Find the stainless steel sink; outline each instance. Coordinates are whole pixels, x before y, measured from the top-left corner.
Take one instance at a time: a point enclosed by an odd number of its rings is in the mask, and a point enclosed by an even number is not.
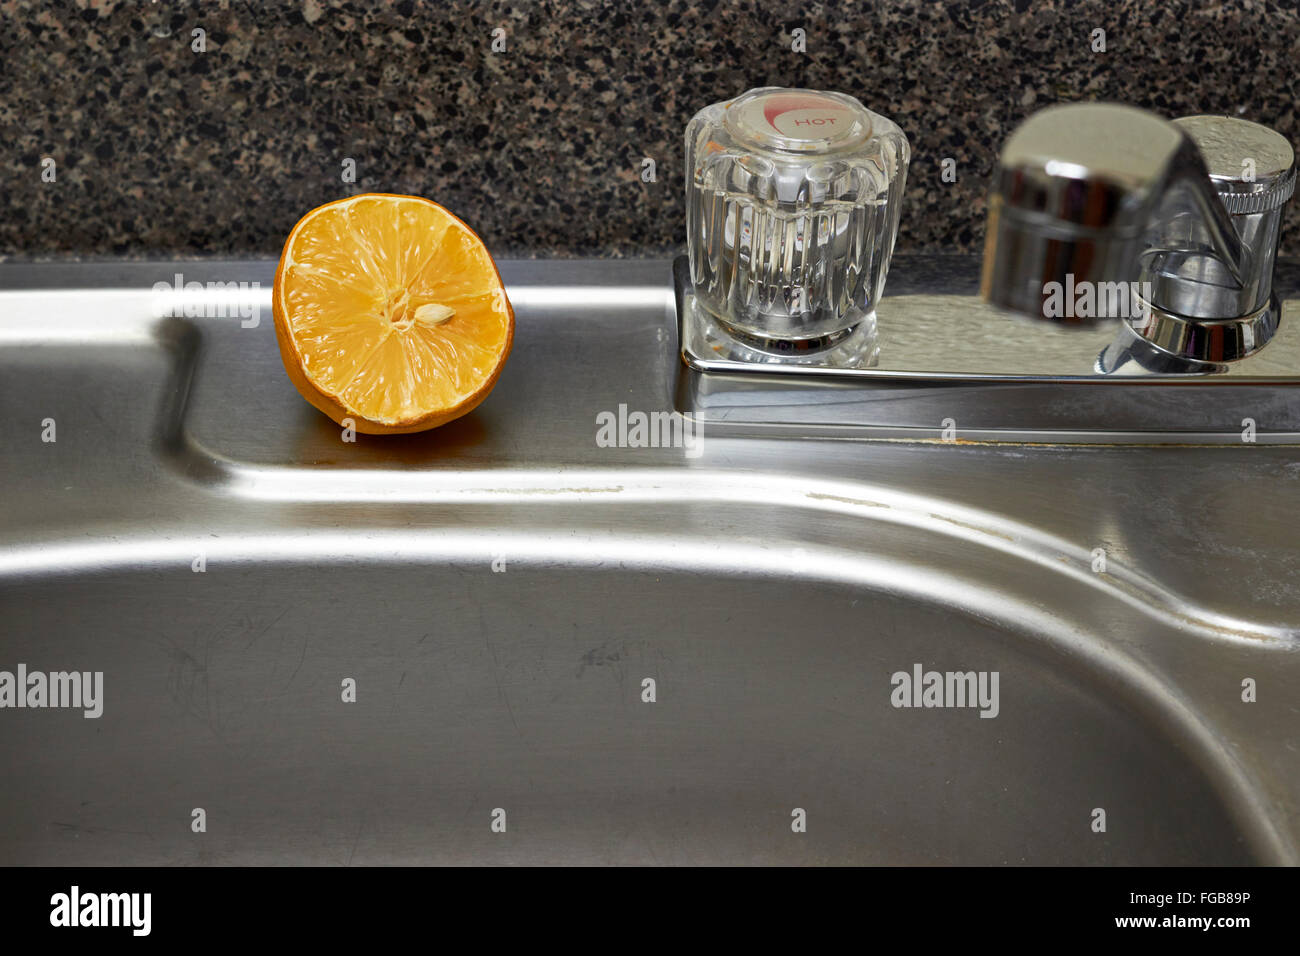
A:
[[[1300,450],[1288,444],[1195,445],[885,440],[874,430],[706,429],[700,449],[602,447],[595,441],[601,412],[671,410],[682,393],[669,262],[504,262],[519,321],[515,352],[493,396],[474,414],[429,434],[350,441],[298,396],[281,369],[268,310],[273,262],[0,266],[0,452],[7,495],[0,523],[0,669],[104,671],[103,716],[51,709],[0,709],[0,864],[450,862],[1227,864],[1300,862],[1300,559]],[[999,673],[998,709],[894,707],[892,674],[923,670]],[[235,317],[157,318],[149,289],[181,271],[187,281],[261,282],[234,299],[264,306],[255,328]],[[986,421],[1008,399],[990,385],[949,393]],[[942,393],[891,384],[890,401],[942,411]],[[898,257],[889,281],[906,287],[910,260]],[[55,419],[58,441],[42,442],[43,420]],[[206,833],[192,831],[193,809],[206,811]],[[342,701],[344,679],[356,680],[356,702]],[[1257,702],[1242,701],[1244,679],[1256,682]]]

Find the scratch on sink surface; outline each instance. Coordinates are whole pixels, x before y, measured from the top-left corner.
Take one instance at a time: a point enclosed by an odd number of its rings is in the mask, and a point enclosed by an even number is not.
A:
[[[859,506],[881,508],[889,508],[890,506],[884,503],[865,499],[861,499],[824,493],[808,492],[805,497],[815,500],[820,500],[831,501]]]
[[[465,489],[465,492],[476,494],[480,493],[510,495],[554,495],[620,493],[625,490],[623,485],[603,487],[530,488],[522,487],[490,488],[477,488]]]
[[[364,816],[358,825],[357,830],[352,842],[351,847],[345,867],[351,867],[363,832],[366,826],[366,820]]]
[[[398,683],[394,691],[389,697],[389,711],[390,715],[395,715],[400,704],[401,690],[408,672],[404,669],[401,673]]]
[[[181,647],[173,645],[170,649],[170,664],[167,679],[167,689],[170,697],[184,712],[204,722],[216,737],[223,738],[223,731],[220,716],[209,681],[209,671],[207,663],[201,661]]]
[[[291,686],[301,669],[305,661],[309,639],[308,637],[304,636],[300,655],[298,661],[285,686],[286,689]]]
[[[59,821],[50,821],[50,826],[56,827],[77,836],[83,833],[92,835],[97,834],[107,834],[137,836],[154,839],[154,835],[150,832],[91,826]]]
[[[939,520],[979,533],[999,538],[1013,543],[1017,543],[1017,538],[1012,535],[981,526],[961,521],[946,515],[930,512],[929,517]]]
[[[285,617],[290,608],[286,607],[277,615],[271,620],[259,628],[248,627],[247,630],[252,634],[246,646],[251,648],[254,644],[282,619]]]
[[[481,603],[476,603],[476,609],[479,622],[479,628],[483,638],[484,645],[490,655],[492,662],[493,676],[500,696],[506,707],[509,718],[517,733],[522,733],[514,713],[512,705],[501,676],[501,664],[489,637]]]

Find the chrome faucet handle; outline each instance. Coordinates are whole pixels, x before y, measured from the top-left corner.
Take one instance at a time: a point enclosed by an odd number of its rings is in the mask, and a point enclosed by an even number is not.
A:
[[[1121,105],[1087,103],[1051,107],[1033,115],[1012,133],[1002,152],[990,192],[982,296],[991,303],[1031,317],[1083,324],[1120,317],[1156,347],[1188,360],[1219,362],[1241,358],[1262,347],[1277,326],[1277,312],[1270,285],[1283,206],[1295,187],[1294,155],[1285,138],[1262,126],[1226,117],[1191,117],[1174,123],[1146,111]],[[1073,290],[1085,290],[1087,308],[1074,308]]]
[[[1263,348],[1276,329],[1279,308],[1272,295],[1272,280],[1285,206],[1294,193],[1296,182],[1295,154],[1288,140],[1270,128],[1234,117],[1205,115],[1184,117],[1173,122],[1192,139],[1206,164],[1210,182],[1248,256],[1249,270],[1234,282],[1194,216],[1179,213],[1175,202],[1154,226],[1143,254],[1142,282],[1151,290],[1152,309],[1130,323],[1138,333],[1163,350],[1183,357],[1207,361],[1231,361]]]
[[[1269,127],[1235,117],[1214,115],[1197,115],[1174,119],[1174,123],[1193,139],[1206,163],[1210,177],[1219,197],[1230,215],[1255,215],[1281,209],[1294,193],[1296,182],[1295,152],[1286,138]]]

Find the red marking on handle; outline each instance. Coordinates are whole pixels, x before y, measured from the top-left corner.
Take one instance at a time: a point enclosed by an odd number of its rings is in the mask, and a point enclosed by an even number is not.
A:
[[[805,109],[838,109],[838,104],[823,97],[795,94],[783,94],[770,97],[764,107],[763,115],[765,119],[773,129],[777,129],[775,122],[776,118],[787,112]]]

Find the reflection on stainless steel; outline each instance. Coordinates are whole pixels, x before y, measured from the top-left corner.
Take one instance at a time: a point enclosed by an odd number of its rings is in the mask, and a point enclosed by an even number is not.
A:
[[[1093,391],[1050,381],[1025,387],[965,381],[947,387],[855,379],[848,395],[877,404],[883,423],[925,419],[927,442],[854,441],[879,432],[751,424],[742,438],[709,421],[699,458],[677,448],[598,447],[594,417],[617,406],[669,411],[679,367],[669,262],[504,262],[501,267],[518,314],[517,351],[491,398],[469,417],[425,435],[343,441],[337,427],[303,403],[282,372],[269,320],[245,329],[237,318],[156,319],[147,288],[175,265],[0,267],[0,429],[8,506],[0,514],[0,664],[104,670],[105,714],[98,721],[23,709],[1,715],[0,863],[743,862],[1300,863],[1300,772],[1294,759],[1300,674],[1300,599],[1293,572],[1298,473],[1294,447],[1168,448],[939,442],[942,418],[956,418],[959,437],[1023,404],[1045,430],[1095,414]],[[1002,707],[991,721],[969,711],[907,711],[890,706],[890,674],[920,661],[937,668],[999,671]],[[185,263],[186,277],[269,282],[275,263]],[[1155,421],[1174,406],[1243,389],[1141,388]],[[903,296],[953,294],[920,281],[902,256],[890,278]],[[186,826],[196,804],[222,825],[197,839]],[[809,832],[791,840],[790,808],[808,810]],[[494,807],[509,810],[509,835],[488,832]],[[1092,833],[1089,813],[1104,805],[1112,832]],[[357,703],[339,703],[341,678],[358,681]],[[1241,703],[1244,677],[1260,681],[1258,703]],[[45,417],[58,420],[58,442],[39,440]],[[640,701],[645,677],[657,680],[658,702]]]
[[[1142,110],[1111,104],[1086,103],[1053,107],[1036,113],[1017,128],[1004,146],[991,186],[982,294],[988,302],[1027,316],[1086,325],[1105,318],[1120,318],[1159,348],[1181,358],[1211,362],[1236,361],[1262,348],[1276,331],[1280,312],[1270,289],[1283,209],[1295,188],[1294,152],[1286,139],[1268,128],[1231,117],[1197,116],[1170,122]],[[1140,295],[1121,310],[1063,314],[1052,308],[1050,289],[1085,287],[1110,289],[1131,285]]]

